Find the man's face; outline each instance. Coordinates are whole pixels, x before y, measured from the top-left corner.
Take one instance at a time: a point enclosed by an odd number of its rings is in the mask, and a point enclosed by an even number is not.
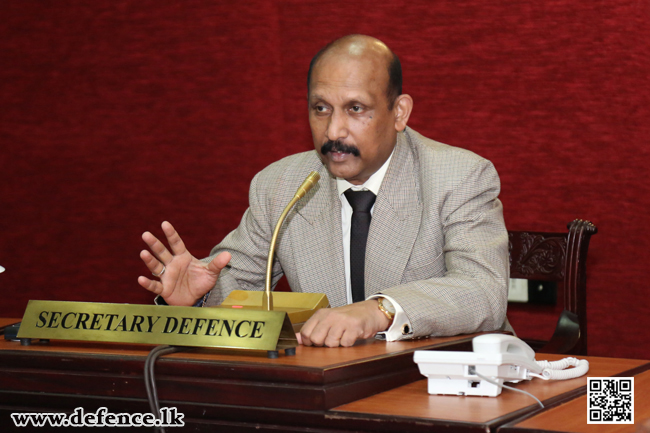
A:
[[[351,183],[359,185],[363,183],[384,164],[394,148],[396,138],[395,116],[393,110],[389,110],[386,92],[388,83],[388,75],[387,66],[383,58],[376,56],[353,57],[337,54],[325,55],[316,65],[312,73],[309,97],[309,120],[315,147],[321,159],[333,176],[345,179]]]

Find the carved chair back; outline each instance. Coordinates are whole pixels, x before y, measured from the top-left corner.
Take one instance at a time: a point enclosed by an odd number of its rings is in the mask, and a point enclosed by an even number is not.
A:
[[[556,282],[558,286],[558,294],[562,294],[561,302],[564,310],[558,320],[554,333],[549,342],[530,342],[534,348],[547,353],[566,353],[587,355],[586,277],[586,265],[587,253],[591,236],[597,233],[597,227],[589,221],[577,219],[568,224],[568,233],[553,233],[522,231],[509,231],[510,267],[510,277],[529,280],[549,281]]]

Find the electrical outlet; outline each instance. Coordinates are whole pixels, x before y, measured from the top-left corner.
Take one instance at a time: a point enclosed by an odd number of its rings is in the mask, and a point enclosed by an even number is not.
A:
[[[508,301],[518,303],[526,303],[544,305],[555,305],[557,297],[557,284],[554,282],[531,280],[521,279],[510,279],[509,284]]]
[[[510,302],[527,303],[529,298],[528,293],[529,293],[528,284],[528,280],[522,279],[510,279],[509,285],[508,300]]]
[[[528,302],[532,304],[547,305],[556,305],[557,299],[557,283],[553,282],[543,281],[529,280]]]

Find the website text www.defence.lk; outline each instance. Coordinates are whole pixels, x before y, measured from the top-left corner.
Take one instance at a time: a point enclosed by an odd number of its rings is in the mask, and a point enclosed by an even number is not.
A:
[[[153,413],[109,413],[106,407],[101,407],[95,412],[85,413],[83,408],[79,407],[69,414],[65,413],[12,413],[11,417],[16,427],[140,427],[184,427],[184,414],[178,412],[176,407],[160,408],[160,415],[158,419]]]

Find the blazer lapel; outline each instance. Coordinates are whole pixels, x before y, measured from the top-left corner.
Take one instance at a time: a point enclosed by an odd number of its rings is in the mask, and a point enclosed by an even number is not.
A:
[[[402,132],[398,136],[394,154],[376,200],[368,238],[365,263],[365,295],[369,296],[386,288],[399,285],[418,234],[422,217],[422,208],[419,192],[420,187],[416,161],[406,135]]]
[[[334,307],[347,304],[341,221],[341,204],[337,195],[336,180],[330,175],[325,166],[321,166],[319,170],[321,177],[318,186],[313,189],[308,196],[299,202],[296,208],[296,216],[291,223],[291,235],[294,258],[300,286],[300,292],[326,293],[330,304]]]

